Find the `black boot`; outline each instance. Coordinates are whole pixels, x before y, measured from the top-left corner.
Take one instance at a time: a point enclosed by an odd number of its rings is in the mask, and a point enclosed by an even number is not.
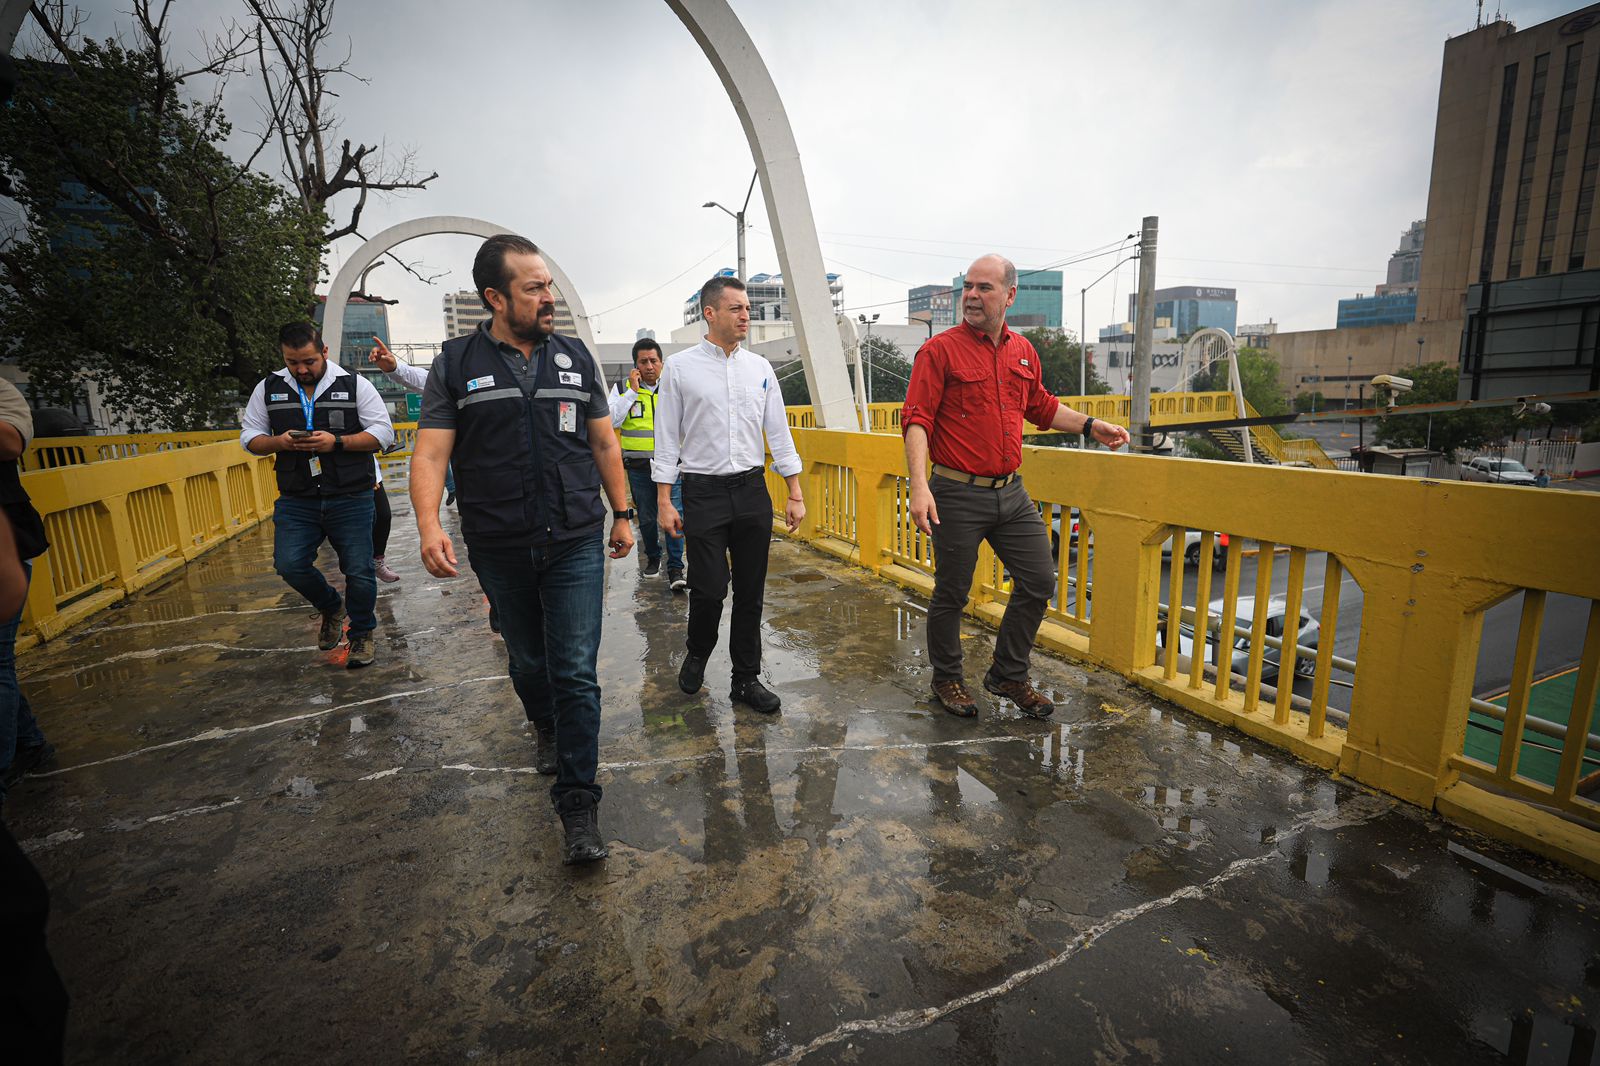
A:
[[[765,714],[777,713],[781,706],[781,700],[777,695],[768,689],[756,678],[734,680],[730,694],[730,701],[744,703],[753,710]]]
[[[534,767],[537,773],[543,775],[550,775],[557,773],[557,759],[556,736],[553,728],[545,729],[535,726],[535,758]]]
[[[564,863],[568,865],[584,864],[601,860],[608,856],[609,850],[601,837],[598,825],[598,801],[588,792],[580,790],[565,794],[557,803],[565,834]]]

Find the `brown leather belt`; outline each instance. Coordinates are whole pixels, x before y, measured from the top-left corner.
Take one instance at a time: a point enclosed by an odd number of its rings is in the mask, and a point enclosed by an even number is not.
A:
[[[936,463],[932,465],[932,473],[950,480],[983,488],[998,489],[1008,485],[1019,477],[1017,471],[1001,477],[989,477],[976,475],[954,469]]]

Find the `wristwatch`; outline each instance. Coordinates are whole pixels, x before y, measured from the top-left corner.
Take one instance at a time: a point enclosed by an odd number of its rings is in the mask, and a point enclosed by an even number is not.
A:
[[[341,434],[333,434],[333,450],[337,452],[342,452],[345,448],[345,443]]]
[[[1087,437],[1091,435],[1092,427],[1096,420],[1094,416],[1087,416],[1081,431],[1082,434]]]
[[[637,512],[635,508],[631,507],[624,510],[613,510],[613,517],[617,520],[630,520],[636,517]]]

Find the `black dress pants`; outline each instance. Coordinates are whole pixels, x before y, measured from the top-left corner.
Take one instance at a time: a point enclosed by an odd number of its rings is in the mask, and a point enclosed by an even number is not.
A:
[[[773,518],[772,505],[761,467],[752,471],[725,477],[686,474],[682,476],[683,517],[688,570],[691,586],[687,641],[688,654],[707,658],[716,647],[720,621],[731,578],[733,599],[729,648],[734,682],[757,677],[761,660],[760,627]]]

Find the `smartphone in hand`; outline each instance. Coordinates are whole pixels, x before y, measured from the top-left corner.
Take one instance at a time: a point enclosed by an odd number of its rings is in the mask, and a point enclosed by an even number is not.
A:
[[[287,434],[293,439],[304,439],[312,436],[312,431],[301,429],[290,429]]]

